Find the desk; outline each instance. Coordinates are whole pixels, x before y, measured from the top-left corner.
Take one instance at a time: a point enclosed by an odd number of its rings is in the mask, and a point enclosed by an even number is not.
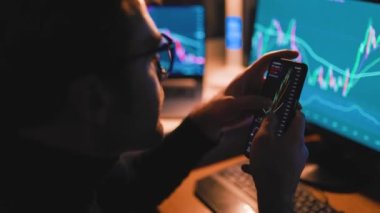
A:
[[[244,156],[239,156],[237,157],[231,158],[224,161],[200,168],[193,170],[190,174],[174,192],[174,193],[159,206],[160,211],[163,213],[212,213],[194,194],[195,186],[196,181],[211,174],[245,160]],[[380,212],[380,203],[364,196],[358,193],[340,193],[324,192],[331,205],[338,210],[344,211],[346,213],[371,213]]]

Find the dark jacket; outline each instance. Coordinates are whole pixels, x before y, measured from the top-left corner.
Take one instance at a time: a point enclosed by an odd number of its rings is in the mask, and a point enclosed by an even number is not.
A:
[[[21,141],[7,145],[1,152],[0,212],[10,213],[17,212],[104,212],[147,212],[156,210],[156,206],[176,188],[205,153],[209,151],[216,143],[207,139],[190,120],[186,120],[174,131],[165,137],[162,143],[157,146],[145,151],[124,152],[119,158],[97,158],[76,154],[42,145],[36,142],[26,141]]]

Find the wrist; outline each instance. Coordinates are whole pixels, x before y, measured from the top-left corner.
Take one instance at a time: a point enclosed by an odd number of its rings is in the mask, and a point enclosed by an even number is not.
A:
[[[279,191],[270,192],[258,191],[257,194],[258,200],[258,204],[259,212],[268,213],[292,213],[293,211],[293,194],[285,194]]]
[[[282,176],[274,175],[276,174],[267,175],[255,176],[255,183],[257,191],[258,205],[260,212],[278,212],[283,213],[293,212],[293,205],[294,205],[293,201],[294,195],[298,182]]]

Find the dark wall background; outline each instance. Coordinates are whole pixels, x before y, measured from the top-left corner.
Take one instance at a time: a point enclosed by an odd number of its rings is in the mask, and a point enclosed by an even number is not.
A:
[[[197,4],[201,4],[205,6],[206,12],[206,22],[207,36],[208,38],[217,37],[223,37],[224,35],[224,5],[224,0],[163,0],[163,3],[167,5],[176,5]]]
[[[225,0],[163,0],[163,3],[169,5],[178,4],[182,5],[191,4],[203,4],[206,9],[206,32],[207,38],[224,38],[225,30]],[[252,33],[255,10],[255,6],[256,0],[243,0],[243,40],[244,44],[243,47],[245,58],[244,64],[247,64],[247,59],[249,54],[250,46],[250,41]]]

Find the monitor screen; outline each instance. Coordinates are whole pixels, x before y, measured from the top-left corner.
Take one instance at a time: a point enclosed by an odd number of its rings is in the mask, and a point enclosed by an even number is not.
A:
[[[300,55],[296,60],[304,62],[309,66],[309,70],[300,101],[308,122],[312,124],[361,144],[374,150],[380,152],[380,33],[380,4],[365,1],[343,0],[262,0],[258,2],[251,44],[250,63],[269,51],[281,49],[291,49],[300,51]]]
[[[176,52],[173,70],[170,76],[175,77],[200,77],[204,75],[205,57],[205,11],[203,6],[199,5],[185,5],[169,6],[162,6],[149,7],[150,14],[160,31],[170,36],[175,41]],[[169,63],[168,60],[161,59],[161,63]]]

